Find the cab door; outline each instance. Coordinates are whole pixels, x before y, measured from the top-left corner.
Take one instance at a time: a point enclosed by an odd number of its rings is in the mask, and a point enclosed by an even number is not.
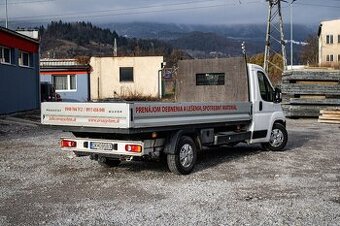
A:
[[[265,73],[261,70],[254,69],[256,74],[254,81],[255,88],[254,97],[253,119],[252,131],[253,129],[252,138],[252,143],[268,142],[269,133],[271,132],[272,117],[276,109],[278,104],[274,103],[274,90],[272,86]]]

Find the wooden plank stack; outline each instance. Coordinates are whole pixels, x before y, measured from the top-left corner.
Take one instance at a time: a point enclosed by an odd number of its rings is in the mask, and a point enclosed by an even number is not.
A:
[[[300,69],[296,70],[286,71],[283,75],[282,85],[283,101],[283,109],[287,117],[297,118],[304,117],[319,117],[320,111],[327,108],[340,106],[340,70],[318,69]]]
[[[318,121],[318,122],[325,123],[340,124],[340,108],[330,108],[328,109],[322,110],[320,111],[320,115]]]

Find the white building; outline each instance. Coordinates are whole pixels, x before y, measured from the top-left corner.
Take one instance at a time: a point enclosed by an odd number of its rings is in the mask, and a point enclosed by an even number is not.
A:
[[[90,63],[92,70],[90,78],[91,90],[91,98],[92,100],[108,98],[114,98],[114,97],[134,94],[135,95],[151,96],[155,97],[159,96],[160,88],[160,72],[163,61],[163,56],[146,56],[144,57],[91,57]]]
[[[333,65],[340,64],[340,19],[336,19],[338,20],[323,21],[320,25],[318,34],[319,38],[319,65],[328,65],[332,66]]]

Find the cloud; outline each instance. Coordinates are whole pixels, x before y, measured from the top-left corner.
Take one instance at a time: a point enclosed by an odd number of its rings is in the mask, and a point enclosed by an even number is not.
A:
[[[125,22],[138,21],[192,24],[237,24],[266,23],[267,11],[267,2],[264,0],[175,0],[172,1],[168,0],[161,1],[157,0],[116,0],[114,1],[108,0],[17,0],[17,3],[21,2],[21,4],[8,4],[9,14],[10,21],[48,21],[52,20],[75,21],[82,20],[96,22]],[[295,23],[316,24],[323,20],[339,18],[340,2],[334,1],[321,1],[316,0],[312,2],[305,0],[299,0],[293,4],[294,20]],[[289,6],[287,3],[282,3],[284,20],[288,23],[290,15]],[[5,15],[4,0],[2,0],[1,3],[0,15]],[[4,20],[4,17],[0,16],[0,20]]]

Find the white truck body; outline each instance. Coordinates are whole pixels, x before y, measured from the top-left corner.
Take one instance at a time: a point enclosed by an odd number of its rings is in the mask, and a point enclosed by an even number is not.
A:
[[[272,150],[282,150],[287,142],[287,133],[285,129],[285,118],[280,103],[280,92],[274,89],[262,68],[256,65],[248,64],[249,101],[224,103],[214,102],[187,102],[183,103],[149,102],[86,103],[69,103],[51,102],[42,103],[41,111],[42,124],[60,128],[74,133],[75,138],[62,138],[61,143],[62,149],[74,151],[79,156],[90,155],[92,159],[96,159],[103,163],[117,163],[121,160],[132,159],[136,157],[145,158],[157,158],[163,154],[167,154],[168,166],[173,173],[186,174],[191,172],[196,160],[196,150],[200,150],[205,146],[212,146],[224,144],[234,144],[239,142],[254,143],[262,143]]]

